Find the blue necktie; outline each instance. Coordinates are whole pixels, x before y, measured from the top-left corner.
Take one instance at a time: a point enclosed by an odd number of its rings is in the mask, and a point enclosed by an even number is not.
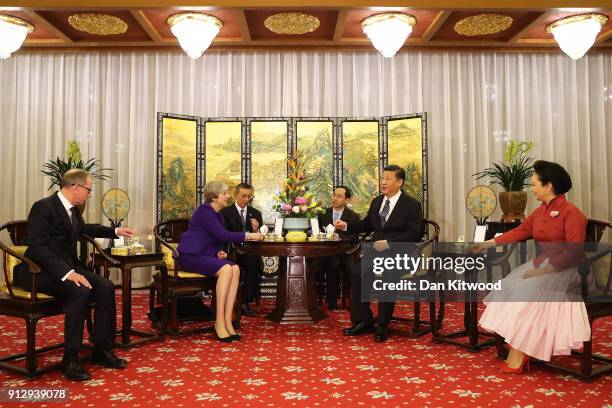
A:
[[[336,212],[334,212],[333,217],[333,223],[336,224],[334,223],[340,219],[340,213]]]
[[[389,213],[390,207],[390,201],[387,199],[385,199],[385,202],[382,210],[379,214],[381,224],[381,228],[385,228],[384,227],[386,223],[386,218]]]

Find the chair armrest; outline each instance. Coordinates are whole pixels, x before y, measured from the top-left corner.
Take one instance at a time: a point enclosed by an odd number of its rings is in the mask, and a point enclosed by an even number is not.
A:
[[[600,251],[589,257],[580,264],[577,268],[581,278],[581,288],[583,300],[586,302],[589,300],[588,281],[588,276],[591,271],[591,265],[596,261],[600,259],[609,254],[612,254],[612,247],[607,248],[607,249]],[[606,294],[610,292],[610,288],[612,284],[612,265],[608,272],[608,276],[606,286],[604,293]]]
[[[82,238],[84,239],[91,244],[94,248],[94,257],[96,252],[100,253],[100,255],[104,258],[105,262],[107,262],[114,266],[120,266],[121,263],[117,260],[108,255],[101,247],[97,241],[93,238],[88,235],[84,234],[82,234]],[[82,261],[85,262],[85,260]]]
[[[180,255],[177,249],[172,246],[164,240],[164,239],[155,229],[154,231],[154,237],[155,237],[158,244],[163,246],[167,248],[172,252],[172,256],[174,260],[178,259]]]
[[[6,269],[6,258],[8,254],[18,259],[27,264],[32,274],[32,287],[30,299],[30,302],[33,303],[37,301],[37,287],[36,283],[37,275],[41,273],[42,269],[37,263],[30,259],[24,256],[17,253],[8,247],[0,241],[0,248],[4,253],[3,258],[4,262],[3,266],[4,272],[4,281],[9,292],[9,296],[12,298],[16,298],[13,292],[13,284],[8,278],[8,272]]]
[[[7,253],[16,258],[17,258],[23,262],[27,263],[31,273],[36,274],[36,273],[40,273],[42,269],[37,263],[26,257],[17,253],[9,248],[0,243],[0,248]]]
[[[580,264],[578,268],[578,272],[583,276],[587,276],[590,272],[590,268],[591,264],[605,256],[612,253],[612,247],[602,250],[593,255],[589,257]]]

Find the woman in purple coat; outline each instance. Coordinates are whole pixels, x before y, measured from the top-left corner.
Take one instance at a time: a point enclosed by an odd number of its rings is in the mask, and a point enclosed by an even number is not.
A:
[[[217,339],[223,342],[227,342],[240,339],[232,325],[232,313],[239,283],[240,271],[238,266],[227,259],[227,253],[223,250],[228,243],[241,243],[247,240],[260,240],[264,238],[260,233],[238,232],[231,232],[225,229],[222,215],[219,211],[226,206],[230,197],[228,193],[228,186],[221,181],[210,181],[204,188],[205,203],[197,208],[192,215],[187,231],[183,233],[179,243],[180,263],[182,269],[208,276],[217,276],[216,293],[216,320],[214,326]]]

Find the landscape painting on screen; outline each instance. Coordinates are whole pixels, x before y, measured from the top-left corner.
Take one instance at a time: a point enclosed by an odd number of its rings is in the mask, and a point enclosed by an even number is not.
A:
[[[343,184],[353,192],[352,208],[363,217],[367,214],[371,200],[378,195],[379,191],[378,159],[379,155],[378,139],[379,125],[378,121],[346,121],[342,123],[343,145]]]
[[[304,171],[310,179],[309,187],[309,191],[320,205],[324,208],[331,206],[331,196],[333,188],[333,121],[297,121],[296,126],[297,148],[302,155],[305,165]]]
[[[190,217],[197,204],[196,187],[197,121],[164,117],[162,123],[162,164],[161,187],[162,192],[161,219],[165,220],[173,218],[179,218]]]
[[[406,177],[404,188],[407,194],[421,202],[425,209],[423,185],[423,151],[422,128],[422,117],[414,117],[416,118],[398,119],[392,119],[388,121],[388,164],[396,164],[402,167],[406,170]]]
[[[228,185],[230,193],[233,198],[233,192],[237,184],[241,183],[241,138],[242,122],[238,121],[211,121],[205,123],[205,178],[204,183],[215,180],[221,181]]]
[[[250,124],[251,154],[251,179],[254,190],[253,206],[261,211],[264,223],[273,223],[277,213],[272,209],[274,202],[273,198],[278,192],[287,175],[287,143],[288,121],[254,121]]]

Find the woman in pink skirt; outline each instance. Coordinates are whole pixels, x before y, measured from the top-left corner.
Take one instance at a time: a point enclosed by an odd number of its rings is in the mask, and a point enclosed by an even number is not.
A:
[[[530,356],[548,362],[552,355],[569,355],[572,349],[580,348],[584,341],[590,340],[591,330],[585,306],[579,296],[571,296],[570,292],[579,285],[580,279],[576,268],[583,259],[582,244],[585,239],[587,219],[578,208],[566,200],[564,194],[572,188],[571,177],[560,164],[544,161],[535,161],[532,189],[536,199],[543,202],[519,227],[473,248],[473,253],[498,245],[518,242],[531,238],[537,242],[543,251],[537,258],[518,267],[502,280],[502,290],[488,293],[484,301],[487,306],[480,320],[481,328],[500,334],[510,347],[508,358],[500,367],[503,373],[523,373],[524,367],[528,369]]]

